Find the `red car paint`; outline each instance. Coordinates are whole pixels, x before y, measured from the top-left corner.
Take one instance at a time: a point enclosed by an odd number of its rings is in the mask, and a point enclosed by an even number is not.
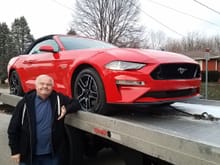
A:
[[[20,55],[10,60],[8,67],[8,74],[10,80],[10,75],[14,69],[20,78],[22,88],[24,92],[27,92],[35,87],[34,82],[37,76],[41,74],[47,74],[53,77],[55,82],[55,90],[56,90],[72,97],[73,97],[73,82],[79,71],[86,67],[93,68],[98,74],[101,79],[102,84],[104,88],[104,92],[106,103],[120,104],[131,103],[158,103],[166,101],[170,102],[174,102],[178,100],[189,98],[199,95],[200,90],[200,69],[198,64],[192,59],[184,55],[169,52],[152,50],[140,49],[120,48],[111,46],[104,48],[98,48],[94,47],[88,48],[83,47],[70,50],[65,50],[65,47],[59,37],[69,37],[73,39],[77,39],[80,37],[61,35],[50,35],[37,40],[24,55]],[[145,66],[138,69],[114,70],[107,68],[106,65],[113,61],[133,62],[130,64],[144,64]],[[43,44],[45,49],[48,48],[48,52],[39,52],[36,54],[30,54],[34,45],[48,39],[54,41],[60,49],[57,51],[51,52],[50,47],[47,47],[48,43]],[[115,84],[118,82],[131,82],[140,83],[140,85]],[[186,72],[193,72],[191,77],[187,77],[190,73]],[[79,39],[86,40],[92,41],[94,40],[83,38]]]

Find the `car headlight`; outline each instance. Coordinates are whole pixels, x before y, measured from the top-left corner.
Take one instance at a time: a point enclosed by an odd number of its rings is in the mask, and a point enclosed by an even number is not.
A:
[[[108,69],[115,70],[136,70],[140,69],[146,65],[147,64],[133,62],[119,61],[113,61],[111,62],[105,65],[107,66],[104,66]]]

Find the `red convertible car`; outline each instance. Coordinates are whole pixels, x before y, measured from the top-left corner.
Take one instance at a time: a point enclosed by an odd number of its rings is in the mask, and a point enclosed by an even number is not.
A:
[[[11,94],[22,95],[35,87],[34,83],[37,76],[41,74],[47,74],[53,77],[55,82],[54,89],[71,97],[75,97],[79,100],[82,110],[96,113],[105,114],[109,111],[108,107],[112,104],[159,104],[169,103],[199,95],[200,89],[200,67],[194,60],[184,55],[169,52],[143,49],[119,48],[108,43],[91,39],[81,37],[66,35],[48,35],[37,40],[33,43],[24,55],[20,55],[11,59],[8,65],[8,71],[10,90]]]

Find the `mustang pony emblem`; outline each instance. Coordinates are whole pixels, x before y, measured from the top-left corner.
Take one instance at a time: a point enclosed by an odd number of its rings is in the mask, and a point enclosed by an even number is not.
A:
[[[181,74],[182,74],[189,69],[180,67],[176,70]]]

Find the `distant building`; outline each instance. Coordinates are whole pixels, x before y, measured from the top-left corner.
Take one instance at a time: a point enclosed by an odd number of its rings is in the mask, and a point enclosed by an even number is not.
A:
[[[187,52],[186,55],[187,55],[195,60],[200,64],[201,70],[201,71],[205,71],[206,69],[206,61],[205,52],[199,51],[190,51],[192,52]],[[220,55],[212,55],[215,53],[210,52],[208,63],[208,71],[216,71],[220,72]]]
[[[211,56],[208,61],[208,71],[216,71],[220,72],[220,56]],[[203,57],[199,58],[200,57],[196,58],[193,58],[200,64],[201,70],[201,71],[205,71],[206,69],[206,61],[205,57],[201,58]]]

